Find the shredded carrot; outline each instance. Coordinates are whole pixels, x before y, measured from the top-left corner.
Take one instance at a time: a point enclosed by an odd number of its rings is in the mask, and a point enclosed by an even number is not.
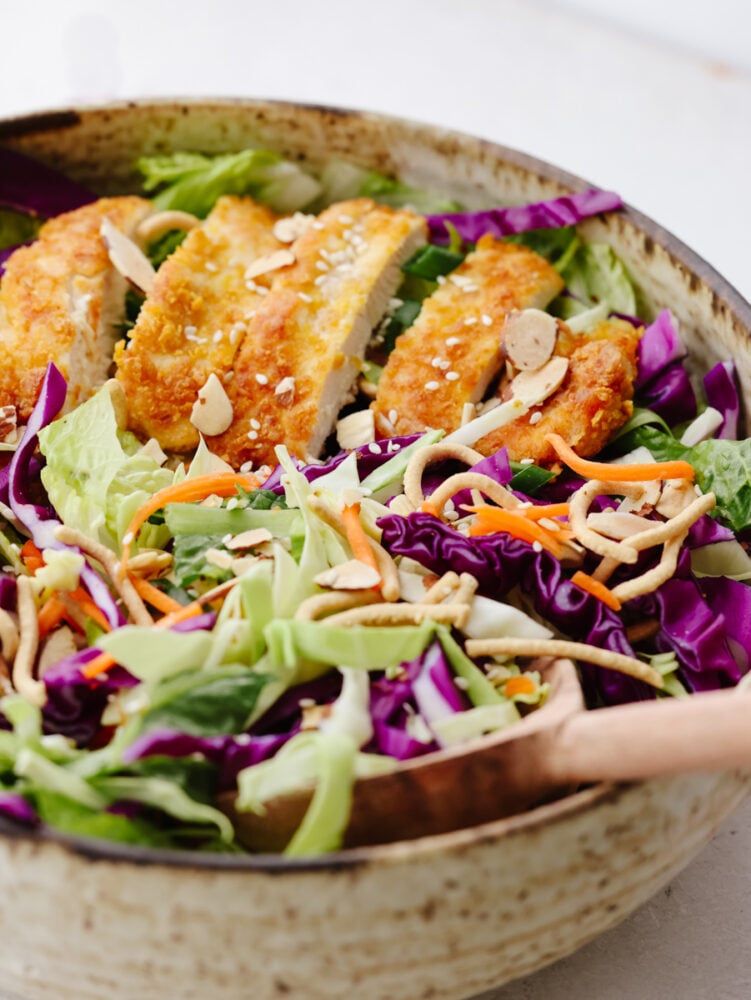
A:
[[[79,604],[84,613],[93,620],[106,632],[111,631],[111,625],[101,610],[91,597],[82,587],[78,587],[76,590],[70,593],[70,598]]]
[[[231,473],[217,473],[209,475],[188,479],[158,491],[135,512],[127,528],[124,539],[119,572],[120,580],[124,577],[132,543],[143,524],[156,512],[169,503],[178,502],[193,502],[202,500],[211,495],[226,497],[232,496],[239,488],[248,490],[257,489],[261,483],[256,476]]]
[[[523,694],[534,694],[537,689],[535,682],[530,678],[524,675],[510,677],[504,685],[503,692],[505,696],[510,698],[514,695]]]
[[[515,513],[518,513],[531,520],[539,520],[545,518],[568,517],[569,511],[569,504],[565,502],[550,504],[534,505],[515,508]]]
[[[108,653],[103,651],[83,666],[82,671],[83,675],[88,679],[94,679],[100,674],[106,671],[116,664],[116,660]]]
[[[31,575],[34,575],[37,571],[45,565],[42,552],[30,538],[24,544],[21,549],[20,554],[23,562]]]
[[[547,530],[532,520],[527,519],[514,511],[482,505],[465,508],[476,513],[476,518],[470,527],[469,533],[472,537],[504,532],[532,544],[536,542],[557,557],[562,556],[562,547],[559,540],[553,532]]]
[[[622,606],[620,601],[607,586],[582,571],[578,571],[571,577],[571,582],[587,592],[615,611],[619,611]]]
[[[376,570],[380,574],[378,564],[360,520],[360,503],[343,506],[341,515],[347,538],[355,558]]]
[[[146,580],[129,574],[129,577],[134,588],[140,597],[145,601],[164,614],[174,613],[182,609],[183,605]]]
[[[680,479],[694,480],[695,472],[690,463],[682,460],[649,463],[615,464],[592,461],[579,457],[560,435],[551,433],[546,435],[546,439],[553,447],[559,458],[575,472],[585,478],[618,482],[636,482],[649,480]]]
[[[428,500],[425,500],[420,507],[420,512],[429,514],[435,517],[439,517],[440,513],[437,507]]]
[[[66,618],[67,610],[64,604],[53,594],[52,596],[47,599],[40,609],[38,615],[38,619],[39,639],[42,640]]]

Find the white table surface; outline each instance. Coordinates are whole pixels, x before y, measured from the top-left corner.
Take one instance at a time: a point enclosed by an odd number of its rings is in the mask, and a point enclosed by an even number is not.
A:
[[[3,52],[0,62],[0,116],[109,99],[172,95],[260,96],[366,108],[462,129],[551,160],[605,188],[612,189],[678,235],[751,299],[751,6],[744,0],[632,0],[617,7],[595,0],[335,0],[314,4],[307,0],[168,0],[27,0],[21,5],[0,0]],[[568,958],[524,980],[485,995],[484,1000],[745,1000],[751,997],[748,933],[751,911],[751,799],[722,828],[698,858],[661,893],[615,929]]]

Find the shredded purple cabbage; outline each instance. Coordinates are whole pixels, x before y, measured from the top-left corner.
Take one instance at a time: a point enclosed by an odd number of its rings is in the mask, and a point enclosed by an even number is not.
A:
[[[16,607],[16,598],[17,588],[15,578],[5,573],[0,573],[0,608],[7,611],[13,611]]]
[[[137,686],[138,680],[121,666],[115,666],[105,673],[95,678],[87,678],[83,672],[83,667],[100,654],[98,649],[89,647],[56,663],[46,671],[43,678],[48,698],[42,712],[44,731],[50,733],[59,733],[73,740],[80,746],[87,746],[100,728],[102,715],[111,695],[122,689]]]
[[[95,200],[97,196],[86,188],[71,180],[63,174],[21,153],[0,147],[0,205],[24,214],[47,218],[78,208]]]
[[[5,791],[0,791],[0,815],[13,821],[28,826],[35,826],[39,824],[39,818],[35,810],[24,797],[16,793]]]
[[[33,503],[28,498],[28,490],[33,478],[32,469],[38,470],[39,464],[34,454],[37,445],[39,431],[50,423],[62,409],[67,391],[65,379],[53,363],[49,363],[40,390],[40,394],[27,423],[26,429],[9,465],[8,478],[8,503],[19,521],[26,529],[39,549],[63,549],[70,548],[57,540],[54,533],[60,522],[51,507]],[[86,561],[81,572],[81,581],[112,627],[118,627],[126,622],[104,580]]]
[[[723,423],[715,435],[717,438],[737,440],[740,411],[740,400],[735,378],[735,365],[730,361],[717,363],[704,377],[703,382],[707,403],[719,411],[723,416]]]
[[[671,427],[694,419],[697,414],[697,403],[694,389],[682,361],[674,361],[666,366],[651,382],[638,390],[638,400],[639,404],[655,412]]]
[[[637,390],[651,381],[675,361],[679,361],[686,357],[687,353],[676,328],[670,310],[664,309],[652,323],[645,328],[638,346],[638,373],[634,384]]]
[[[620,197],[612,192],[591,189],[574,194],[525,205],[471,212],[428,215],[429,237],[432,242],[445,244],[449,242],[451,236],[445,223],[450,223],[465,242],[475,243],[482,235],[489,234],[501,238],[537,229],[556,228],[573,225],[588,217],[621,208],[623,203]]]
[[[565,635],[628,656],[634,655],[620,616],[566,578],[561,564],[549,552],[535,552],[533,547],[504,533],[468,538],[428,514],[415,513],[406,518],[388,516],[379,520],[383,544],[392,555],[409,556],[439,575],[449,570],[471,573],[478,581],[480,593],[499,600],[517,586],[541,617]],[[710,590],[690,576],[687,551],[679,575],[653,594],[630,601],[626,607],[645,616],[657,618],[661,624],[662,650],[674,649],[682,668],[681,678],[694,691],[736,684],[740,670],[728,647],[733,628],[706,601],[701,592]],[[654,697],[654,691],[644,683],[618,673],[582,665],[584,689],[589,698],[615,704]],[[740,583],[732,592],[737,610],[751,617],[751,589]]]

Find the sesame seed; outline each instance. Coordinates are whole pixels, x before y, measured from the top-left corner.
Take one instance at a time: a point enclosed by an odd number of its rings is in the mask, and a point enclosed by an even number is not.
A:
[[[401,449],[401,445],[399,443],[392,440],[389,440],[387,447],[387,453],[391,453],[399,451]]]
[[[526,457],[528,458],[523,458],[521,459],[519,464],[524,465],[530,465],[534,464],[534,459],[530,457]]]
[[[250,430],[247,434],[247,438],[250,440],[257,440],[259,435],[257,430]]]
[[[444,511],[443,516],[446,520],[452,522],[458,520],[460,515],[457,511]]]
[[[431,362],[431,366],[436,367],[441,367],[442,363],[442,359],[438,356],[439,357],[434,357]]]
[[[530,422],[529,420],[530,425],[535,425],[541,421],[543,416],[541,411],[535,411],[530,417]]]
[[[473,283],[467,282],[463,287],[463,291],[467,293],[475,292],[479,290],[479,286]]]
[[[453,678],[455,686],[462,690],[467,690],[469,687],[469,680],[466,678],[461,676],[457,676]]]
[[[268,384],[268,377],[264,374],[258,372],[255,376],[256,382],[260,385],[264,385],[264,386]]]
[[[487,326],[491,326],[493,321],[491,316],[487,314],[482,314],[481,319],[483,325]]]
[[[314,699],[310,697],[298,699],[298,704],[300,708],[310,708],[315,707],[316,703]]]
[[[205,266],[206,270],[212,272],[216,272],[218,269],[217,264],[212,261],[206,261]]]
[[[311,303],[313,301],[312,297],[308,294],[303,292],[298,292],[299,299],[307,303]]]
[[[542,552],[543,548],[540,542],[536,540],[535,539],[532,546],[534,551],[538,553]]]
[[[469,326],[473,325],[477,323],[477,318],[475,317],[466,317],[464,321],[465,325]]]
[[[312,228],[319,231],[323,229],[324,227],[323,223],[319,221],[316,221],[311,224],[311,228]]]
[[[261,425],[259,421],[255,418],[251,418],[250,423],[251,428],[255,429],[256,430],[260,430]]]
[[[224,331],[218,329],[213,335],[212,339],[215,344],[220,342],[224,337]]]
[[[197,332],[197,327],[193,325],[188,325],[184,327],[184,333],[186,337],[196,336]]]
[[[253,468],[254,462],[251,460],[247,461],[240,466],[239,471],[242,473],[246,473],[250,472]]]
[[[388,414],[388,419],[391,424],[394,425],[396,424],[399,418],[398,410],[394,409],[391,409]]]
[[[323,272],[328,272],[330,269],[330,264],[323,260],[318,260],[315,265],[317,270]]]
[[[376,455],[380,455],[382,452],[381,446],[376,443],[372,443],[368,445],[368,451],[372,454]]]
[[[345,225],[351,225],[354,223],[354,219],[350,216],[345,214],[341,214],[338,218],[339,222]]]
[[[445,275],[439,275],[436,277],[436,281],[439,286],[445,284],[447,279]]]
[[[450,337],[446,339],[445,343],[447,347],[450,347],[458,345],[461,343],[461,339],[457,337]]]
[[[232,346],[236,344],[241,332],[237,327],[233,327],[230,331],[229,336],[229,341]]]
[[[461,377],[458,372],[452,370],[447,372],[446,373],[446,380],[452,382],[457,380]]]
[[[325,281],[328,276],[329,275],[321,274],[314,279],[314,284],[317,286],[321,286]]]
[[[429,391],[434,391],[440,388],[440,383],[437,381],[430,381],[425,384],[424,388]]]

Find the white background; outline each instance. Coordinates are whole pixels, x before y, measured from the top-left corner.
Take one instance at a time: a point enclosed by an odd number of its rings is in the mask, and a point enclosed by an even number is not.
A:
[[[212,95],[281,98],[378,110],[462,129],[551,160],[602,187],[612,189],[687,242],[751,299],[751,7],[746,0],[626,0],[619,5],[593,0],[295,0],[87,0],[1,0],[0,115],[137,96]],[[751,910],[751,802],[721,828],[713,842],[671,886],[620,926],[572,957],[493,994],[493,1000],[745,1000],[751,997],[751,958],[748,953]]]

